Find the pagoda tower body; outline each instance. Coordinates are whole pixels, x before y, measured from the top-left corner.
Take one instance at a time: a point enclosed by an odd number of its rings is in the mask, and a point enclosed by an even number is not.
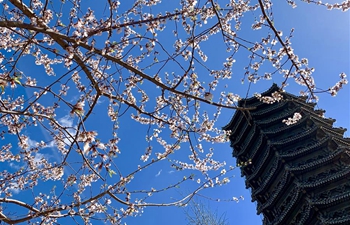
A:
[[[350,224],[350,138],[342,138],[346,129],[333,127],[334,120],[323,117],[324,110],[314,110],[315,103],[306,103],[306,98],[282,92],[283,100],[270,104],[262,103],[256,97],[240,100],[239,107],[257,107],[249,113],[237,110],[231,122],[223,128],[231,132],[230,137],[231,147],[233,147],[233,156],[237,158],[237,163],[241,168],[242,176],[246,177],[246,187],[251,189],[252,201],[257,201],[257,213],[264,215],[263,225],[293,225],[298,224],[302,225],[327,224]],[[292,117],[296,112],[301,114],[302,118],[295,124],[287,125],[281,121]],[[274,84],[269,90],[262,94],[262,96],[269,96],[280,89]]]

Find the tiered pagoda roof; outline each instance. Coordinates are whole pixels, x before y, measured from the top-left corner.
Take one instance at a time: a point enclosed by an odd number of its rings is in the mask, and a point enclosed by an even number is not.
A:
[[[346,129],[332,127],[335,120],[323,118],[324,110],[314,110],[315,103],[306,103],[306,97],[298,97],[288,93],[281,92],[278,86],[274,84],[268,91],[264,92],[261,96],[269,96],[276,91],[283,95],[283,100],[272,104],[263,103],[256,97],[240,100],[239,107],[256,107],[256,109],[249,112],[237,110],[231,122],[223,128],[231,131],[230,139],[233,150],[233,156],[237,158],[237,164],[241,166],[242,176],[246,176],[246,187],[252,189],[252,200],[257,202],[257,212],[264,215],[263,223],[267,225],[326,224],[350,224],[350,140],[342,137]],[[295,124],[285,125],[282,120],[292,117],[296,112],[301,114],[302,118]]]

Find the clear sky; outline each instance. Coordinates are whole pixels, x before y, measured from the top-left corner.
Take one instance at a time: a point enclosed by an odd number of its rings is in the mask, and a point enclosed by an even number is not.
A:
[[[283,31],[283,38],[289,34],[291,29],[295,28],[291,42],[296,54],[301,58],[308,58],[310,67],[315,67],[314,77],[318,87],[325,89],[333,86],[339,79],[338,75],[343,72],[350,76],[350,47],[349,42],[350,30],[349,14],[336,10],[329,11],[325,7],[298,1],[295,9],[288,5],[286,1],[273,1],[273,14],[274,24],[277,29]],[[233,176],[229,184],[216,188],[203,191],[200,195],[207,196],[213,199],[222,199],[219,203],[205,198],[198,198],[219,214],[225,213],[230,225],[257,225],[262,224],[262,215],[256,215],[256,203],[252,203],[250,199],[250,190],[245,189],[244,179],[240,175],[240,170],[236,169],[228,175]],[[118,146],[122,152],[114,162],[124,175],[137,169],[137,165],[143,165],[140,158],[147,146],[145,135],[148,131],[149,126],[143,126],[130,119],[130,114],[136,113],[130,109],[118,123],[120,128],[118,135],[120,139]],[[128,187],[129,191],[154,188],[158,190],[180,180],[185,176],[190,176],[191,171],[176,172],[169,162],[165,160],[138,174]],[[242,85],[241,81],[244,76],[244,68],[247,64],[247,55],[243,54],[237,56],[232,79],[227,81],[228,87],[226,91],[238,94],[242,97],[247,96],[251,97],[254,93],[266,91],[274,83],[281,84],[282,78],[278,74],[274,75],[270,81],[263,80],[251,85],[249,92],[247,79]],[[349,101],[350,90],[346,85],[335,98],[326,93],[319,94],[320,99],[316,108],[326,109],[326,116],[337,119],[336,126],[343,127],[350,129],[350,105]],[[144,209],[143,215],[125,220],[131,224],[158,224],[177,225],[186,223],[186,218],[182,208],[176,207],[150,207]],[[212,37],[211,41],[204,43],[201,48],[207,55],[208,59],[204,66],[198,66],[198,75],[203,77],[203,81],[207,82],[205,66],[214,69],[220,69],[227,55],[220,35]],[[98,130],[103,142],[105,137],[109,137],[113,126],[107,117],[100,115],[109,103],[107,99],[102,99],[99,103],[99,110],[93,113],[84,126],[89,130]],[[187,182],[172,190],[148,197],[151,202],[167,202],[181,197],[198,186],[196,181],[200,174],[193,172],[195,176],[194,181]],[[258,11],[254,14],[247,14],[242,20],[242,29],[238,34],[239,38],[254,41],[259,41],[266,30],[252,31],[251,26],[254,17],[261,15]],[[212,145],[215,149],[215,159],[226,161],[227,165],[235,166],[236,162],[232,157],[229,143]],[[33,143],[41,140],[50,141],[51,137],[44,128],[33,128],[27,131]],[[59,110],[58,121],[68,127],[74,127],[77,122],[77,117],[69,117],[69,109],[66,107]],[[41,68],[36,67],[32,58],[20,61],[18,67],[30,74],[39,74],[45,71]],[[172,34],[171,30],[176,25],[168,23],[165,31],[159,34],[158,39],[166,47],[173,46],[173,39],[169,38]],[[40,151],[37,156],[42,156],[54,161],[60,157],[55,146],[51,146]],[[223,109],[216,125],[220,128],[228,123],[234,114],[233,110]],[[179,6],[178,1],[164,0],[155,10],[161,11],[165,9],[169,11]],[[41,188],[35,190],[35,193],[52,191],[54,186],[59,188],[63,185],[48,180]],[[83,8],[90,5],[97,15],[105,13],[105,5],[99,5],[92,1],[85,1]],[[44,87],[67,70],[58,68],[56,77],[52,78],[38,79],[38,83]],[[153,102],[160,91],[149,85],[146,81],[144,86]],[[306,90],[291,81],[289,86],[285,90],[298,96],[300,90]],[[177,158],[184,159],[190,154],[187,145],[174,154]],[[69,158],[73,170],[79,168],[74,162],[82,162],[78,154],[72,153]],[[71,104],[75,104],[79,93],[75,90],[70,90],[67,99]],[[14,189],[14,197],[31,201],[26,192],[19,192]],[[201,108],[207,111],[210,116],[214,115],[216,108],[204,103]],[[220,91],[225,89],[223,82],[214,93],[213,102],[218,101]],[[31,92],[19,88],[16,94],[21,95],[31,96]],[[168,73],[182,71],[177,68],[173,70],[169,62],[168,67]],[[149,74],[155,73],[156,66],[149,70],[143,69]],[[113,183],[113,179],[118,179],[118,176],[107,177],[109,183]],[[223,201],[236,196],[240,202],[230,201]],[[50,104],[51,98],[43,98],[43,104]],[[5,142],[17,143],[17,138],[13,137]],[[167,138],[171,133],[165,130],[161,135]],[[163,52],[156,56],[160,62],[163,56]],[[10,169],[15,169],[22,164],[13,164]],[[212,144],[206,142],[205,147],[210,148]],[[90,191],[96,194],[99,190],[95,189]],[[96,220],[93,224],[101,224]],[[349,130],[345,136],[350,136]],[[95,39],[102,40],[103,36]]]

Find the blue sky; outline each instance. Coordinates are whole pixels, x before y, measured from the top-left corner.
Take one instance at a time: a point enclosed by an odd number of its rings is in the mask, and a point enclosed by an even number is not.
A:
[[[343,72],[349,75],[350,49],[349,42],[350,28],[349,14],[335,10],[329,11],[324,7],[297,1],[297,6],[294,10],[284,1],[274,1],[273,10],[274,24],[277,29],[283,31],[283,36],[287,36],[292,28],[295,29],[292,40],[292,45],[299,57],[309,59],[309,65],[316,69],[314,75],[317,86],[326,89],[334,85],[339,79],[338,75]],[[221,187],[205,190],[199,194],[214,199],[222,199],[219,203],[203,197],[199,199],[219,214],[225,213],[230,224],[240,225],[251,224],[261,224],[262,216],[256,214],[256,203],[250,202],[250,191],[245,189],[244,179],[240,177],[240,169],[236,169],[227,175],[232,177],[230,183]],[[158,190],[174,183],[194,173],[194,181],[186,181],[177,188],[149,197],[150,202],[168,202],[178,198],[195,189],[198,185],[196,180],[202,176],[197,172],[191,171],[176,172],[171,163],[165,160],[139,173],[128,186],[129,191],[154,188]],[[130,114],[136,114],[133,110],[128,110],[125,116],[118,121],[119,128],[118,135],[120,139],[118,146],[121,152],[113,161],[115,170],[119,169],[123,174],[127,174],[137,169],[137,165],[144,165],[139,159],[147,146],[144,135],[148,132],[149,126],[141,125],[130,119]],[[228,87],[225,91],[236,93],[243,97],[267,90],[274,82],[279,84],[282,80],[278,73],[269,81],[262,80],[252,85],[248,93],[248,82],[241,83],[244,73],[244,68],[247,64],[247,54],[243,51],[237,56],[233,71],[233,78],[227,81]],[[345,86],[335,98],[325,93],[319,95],[320,99],[316,108],[326,109],[326,116],[337,119],[335,125],[350,129],[349,117],[350,113],[349,97],[350,93],[349,87]],[[186,219],[182,208],[176,207],[149,207],[144,209],[144,215],[124,220],[130,224],[185,224]],[[228,55],[219,35],[212,37],[212,41],[204,42],[201,48],[209,57],[204,67],[199,65],[197,71],[198,75],[203,77],[203,86],[208,89],[209,76],[205,66],[214,69],[221,69],[223,62]],[[98,104],[98,110],[93,112],[89,119],[85,124],[86,130],[98,130],[101,141],[106,141],[110,137],[113,125],[104,113],[109,103],[107,99],[101,98]],[[42,126],[29,128],[25,133],[31,137],[32,145],[42,140],[47,141],[49,146],[40,150],[35,156],[44,157],[51,161],[59,160],[62,156],[54,145],[50,145],[52,138],[48,132]],[[42,79],[43,68],[35,66],[33,58],[26,58],[19,63],[18,68],[29,74],[35,74],[39,85],[43,86],[47,85],[67,71],[57,66],[56,77]],[[32,199],[28,193],[53,193],[56,186],[58,194],[61,190],[63,184],[55,181],[46,181],[32,192],[28,190],[19,192],[14,189],[14,197],[31,203]],[[244,15],[242,22],[242,29],[238,37],[253,41],[260,41],[261,35],[267,30],[251,31],[250,27],[254,17],[259,16],[260,12]],[[230,143],[216,144],[207,143],[202,145],[207,149],[215,147],[214,158],[222,161],[226,161],[227,165],[236,166],[235,160],[231,156]],[[63,125],[73,130],[79,118],[69,116],[70,107],[64,106],[57,110],[59,114],[56,119]],[[157,37],[166,48],[171,48],[174,39],[170,38],[174,24],[168,23],[164,32],[160,33]],[[78,153],[72,152],[67,161],[73,165],[65,170],[66,175],[80,169],[81,158]],[[227,124],[235,112],[229,109],[223,109],[215,126],[221,127]],[[170,11],[174,8],[179,7],[177,1],[164,1],[161,5],[153,8],[153,12],[166,10]],[[154,107],[154,98],[161,93],[146,81],[142,87],[148,91],[149,96],[152,100],[148,107]],[[171,158],[185,159],[190,153],[188,146],[184,145]],[[93,4],[96,15],[105,14],[105,6],[96,6],[95,2],[85,0],[83,8]],[[66,100],[74,106],[80,94],[72,87]],[[25,90],[19,86],[12,95],[25,95],[28,99],[32,94],[32,90]],[[286,91],[297,95],[303,88],[291,82]],[[178,65],[169,63],[164,71],[177,73],[181,71]],[[226,83],[221,83],[214,93],[213,102],[218,101],[220,91],[225,88]],[[215,113],[216,109],[210,105],[205,104],[201,107],[211,116]],[[52,96],[48,95],[42,98],[41,104],[48,105],[52,104]],[[104,170],[103,175],[110,184],[115,179],[119,179],[117,175],[110,177]],[[143,70],[150,74],[155,73],[162,65],[158,64],[150,69]],[[6,143],[17,144],[17,139],[13,136],[7,136]],[[15,171],[22,166],[21,162],[12,164],[8,169]],[[91,193],[98,193],[98,185],[84,193],[87,197]],[[245,199],[238,202],[233,201],[227,202],[223,200],[241,196]],[[160,135],[169,139],[170,131],[164,130]],[[160,61],[166,57],[163,52],[155,57]],[[144,66],[154,60],[152,56],[145,60]],[[78,188],[73,185],[67,193],[73,193]],[[64,78],[61,83],[73,84],[68,79]],[[152,142],[156,153],[159,146],[156,142]],[[96,37],[98,44],[105,36]],[[61,86],[55,85],[52,90],[58,90]],[[217,175],[221,171],[216,171],[210,175]],[[188,62],[183,61],[183,66],[188,66]],[[63,201],[68,201],[68,197],[63,197]],[[122,106],[122,111],[126,110],[126,106]],[[103,223],[96,220],[94,224]],[[350,136],[348,130],[345,135]],[[145,196],[137,194],[132,196]]]

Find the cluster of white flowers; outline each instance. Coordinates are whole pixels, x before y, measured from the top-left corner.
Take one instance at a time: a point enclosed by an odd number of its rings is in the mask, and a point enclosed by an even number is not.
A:
[[[346,74],[344,73],[342,73],[339,75],[341,80],[337,82],[334,86],[329,89],[329,91],[332,96],[336,96],[340,89],[342,89],[343,85],[345,85],[349,82],[348,81],[346,78]]]
[[[276,91],[275,92],[270,95],[272,96],[263,96],[259,93],[255,93],[254,96],[262,102],[268,104],[274,104],[275,102],[279,102],[283,100],[283,95],[280,93]]]
[[[287,125],[291,125],[297,123],[302,117],[303,116],[299,113],[297,112],[293,114],[293,117],[289,117],[288,119],[284,119],[281,121]]]

